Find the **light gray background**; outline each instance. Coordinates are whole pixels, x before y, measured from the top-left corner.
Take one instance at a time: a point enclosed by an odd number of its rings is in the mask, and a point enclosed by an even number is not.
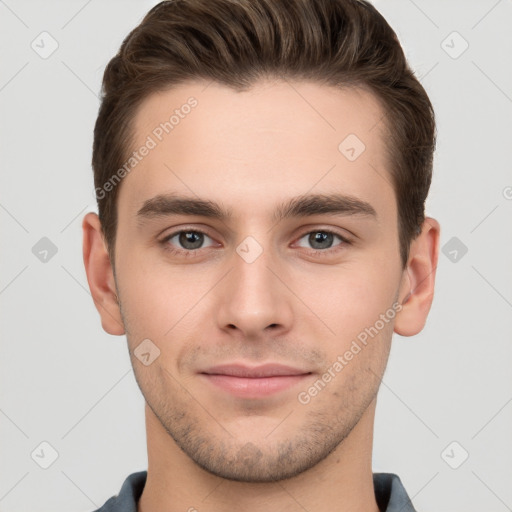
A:
[[[103,69],[128,33],[156,0],[0,1],[0,82],[1,176],[0,219],[2,230],[0,297],[2,336],[0,359],[0,425],[2,445],[0,468],[0,508],[1,512],[91,511],[118,492],[127,474],[147,467],[142,397],[134,379],[124,337],[112,337],[103,332],[88,289],[81,253],[81,221],[86,211],[96,208],[90,164],[93,126],[99,105],[98,96]],[[389,364],[380,391],[375,429],[374,471],[397,472],[419,511],[501,512],[512,509],[512,320],[512,176],[510,159],[512,142],[512,2],[508,0],[382,0],[375,2],[399,36],[411,64],[430,96],[437,114],[439,136],[434,179],[426,211],[442,223],[442,247],[455,237],[468,248],[467,254],[440,254],[435,301],[425,330],[414,338],[395,337]],[[49,32],[60,47],[45,60],[30,47],[43,30]],[[44,264],[31,250],[42,237],[48,237],[59,251]],[[58,452],[58,459],[46,470],[39,466],[52,455],[44,440]],[[455,59],[464,42],[454,31],[470,44],[467,50]],[[466,450],[470,457],[456,469],[449,466],[459,464]]]

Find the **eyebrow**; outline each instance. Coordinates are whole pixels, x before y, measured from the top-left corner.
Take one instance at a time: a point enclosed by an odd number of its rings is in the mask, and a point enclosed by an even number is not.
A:
[[[291,198],[277,207],[274,212],[272,219],[276,223],[288,218],[305,217],[324,214],[345,216],[352,215],[370,216],[377,219],[377,213],[371,204],[352,196],[337,194],[314,194]],[[145,201],[137,213],[138,220],[142,224],[144,220],[175,215],[199,216],[226,221],[233,217],[233,212],[231,208],[225,208],[220,204],[207,200],[171,194],[164,195],[160,194]]]

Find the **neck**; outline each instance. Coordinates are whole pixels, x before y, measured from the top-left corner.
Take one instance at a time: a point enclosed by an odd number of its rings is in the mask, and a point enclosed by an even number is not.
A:
[[[329,456],[310,469],[292,478],[269,483],[249,483],[232,481],[215,476],[196,465],[176,444],[147,405],[145,409],[148,453],[148,477],[138,505],[138,512],[164,511],[173,512],[201,512],[206,509],[213,512],[226,512],[239,509],[248,512],[254,512],[262,510],[292,512],[311,510],[318,512],[380,512],[375,499],[371,461],[374,417],[376,402],[375,398],[350,434]]]

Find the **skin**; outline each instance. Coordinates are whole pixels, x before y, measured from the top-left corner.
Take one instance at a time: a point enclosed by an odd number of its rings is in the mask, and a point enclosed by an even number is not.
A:
[[[154,128],[193,95],[199,103],[121,182],[118,200],[118,222],[114,273],[96,214],[88,213],[83,220],[84,260],[89,285],[105,331],[113,335],[126,334],[135,376],[146,401],[148,479],[138,506],[138,511],[303,511],[378,511],[373,490],[371,459],[376,396],[387,361],[393,332],[409,337],[422,330],[432,302],[439,241],[439,223],[427,217],[420,235],[412,243],[406,268],[402,268],[399,250],[396,200],[387,169],[383,112],[373,94],[361,89],[341,90],[310,82],[262,81],[242,94],[215,83],[191,82],[151,96],[143,102],[134,120],[136,148],[142,145]],[[214,365],[234,362],[252,366],[275,361],[312,372],[295,386],[263,398],[239,398],[213,385],[198,372]],[[329,194],[334,191],[370,203],[377,215],[319,214],[273,221],[275,207],[291,198],[307,194]],[[223,220],[191,215],[168,215],[139,220],[136,212],[155,195],[172,193],[216,202],[232,210],[232,218]],[[404,306],[307,404],[299,403],[298,394],[310,388],[365,329],[374,324],[396,301]],[[206,232],[193,256],[168,252],[162,239],[180,230]],[[365,142],[366,150],[352,163],[337,148],[350,132]],[[263,252],[250,264],[235,250],[248,235],[256,239]],[[150,339],[161,352],[147,367],[133,353],[143,339]],[[322,247],[308,234],[333,230],[351,243],[334,236]],[[184,253],[191,248],[176,235],[165,244]]]

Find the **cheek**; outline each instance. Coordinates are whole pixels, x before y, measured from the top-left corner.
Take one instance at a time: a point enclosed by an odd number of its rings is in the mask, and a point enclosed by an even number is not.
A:
[[[296,276],[297,294],[310,309],[316,314],[318,322],[328,327],[331,332],[330,337],[334,334],[338,343],[348,342],[359,334],[364,329],[373,325],[393,304],[398,284],[398,275],[394,269],[386,269],[378,265],[372,265],[367,262],[358,262],[358,264],[326,268],[306,276]],[[326,330],[327,338],[330,332]]]
[[[131,336],[138,337],[159,339],[173,324],[174,317],[179,313],[177,305],[182,304],[184,291],[179,279],[172,279],[173,276],[169,276],[169,271],[150,259],[149,254],[139,256],[133,252],[123,252],[123,257],[118,260],[117,264],[118,268],[117,275],[119,291],[122,303],[123,315],[131,328]]]
[[[208,311],[215,312],[215,307],[209,303],[207,294],[218,278],[213,267],[194,268],[184,265],[170,265],[164,258],[154,256],[151,251],[139,252],[133,251],[125,253],[118,263],[118,284],[122,305],[123,318],[127,327],[127,336],[130,347],[134,350],[141,341],[148,338],[158,346],[161,352],[162,359],[173,359],[177,357],[180,350],[187,344],[191,337],[196,338],[200,333],[204,320],[213,321]]]

